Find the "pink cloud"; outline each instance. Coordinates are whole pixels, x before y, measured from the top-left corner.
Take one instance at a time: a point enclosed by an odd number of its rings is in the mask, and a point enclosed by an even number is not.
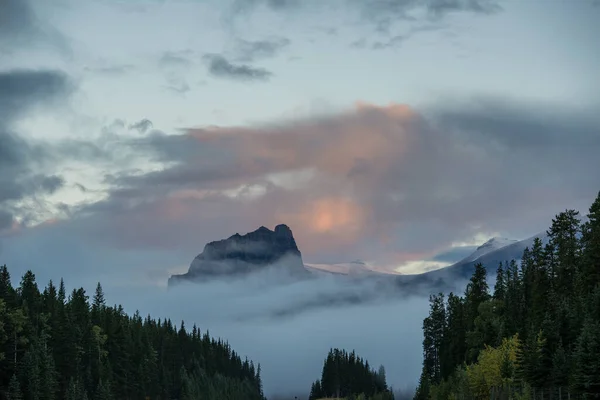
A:
[[[556,209],[549,201],[551,188],[538,196],[529,183],[547,180],[544,165],[553,147],[511,147],[497,144],[505,138],[495,135],[497,119],[488,120],[478,114],[461,116],[447,124],[423,115],[409,106],[391,103],[387,107],[358,102],[345,113],[320,118],[256,126],[192,128],[181,135],[164,135],[156,139],[157,147],[173,164],[161,171],[128,177],[117,184],[122,189],[113,191],[108,199],[97,207],[105,212],[90,229],[98,237],[113,241],[120,247],[148,247],[185,249],[192,256],[200,252],[206,242],[253,230],[262,225],[271,227],[283,222],[291,227],[307,262],[342,262],[358,258],[393,265],[430,257],[459,239],[472,237],[481,232],[505,231],[514,226],[532,226],[532,234],[543,228]],[[536,214],[531,213],[531,203],[544,203]],[[583,168],[584,159],[570,162],[577,168]],[[529,168],[525,160],[537,160],[535,168]],[[474,121],[483,128],[472,129]],[[561,198],[561,207],[568,199]]]

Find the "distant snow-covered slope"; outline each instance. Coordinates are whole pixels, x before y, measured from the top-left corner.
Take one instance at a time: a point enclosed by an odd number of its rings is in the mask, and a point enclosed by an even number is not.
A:
[[[362,261],[359,260],[346,263],[324,264],[304,264],[308,270],[316,273],[329,274],[335,274],[353,276],[379,274],[396,275],[400,274],[376,268]]]
[[[459,262],[471,262],[476,260],[484,255],[500,249],[515,243],[519,242],[518,240],[498,237],[493,237],[477,248],[475,252]]]
[[[481,263],[490,271],[495,271],[499,263],[512,260],[520,261],[524,250],[527,247],[531,248],[535,239],[540,238],[545,245],[549,241],[545,231],[526,239],[512,242],[502,246],[501,243],[507,243],[509,240],[499,241],[492,239],[481,246],[472,254],[464,259],[450,266],[422,274],[420,275],[445,279],[464,278],[468,279],[471,275],[476,264]],[[492,274],[488,273],[488,276]]]
[[[382,279],[402,288],[402,292],[416,292],[424,290],[434,292],[438,290],[443,291],[448,290],[463,289],[464,281],[470,278],[477,263],[482,263],[488,270],[488,277],[493,278],[497,267],[499,263],[512,260],[520,261],[523,251],[527,247],[531,248],[535,238],[539,237],[545,245],[548,240],[547,235],[543,232],[523,240],[516,240],[496,237],[492,238],[477,248],[473,253],[452,265],[431,271],[417,274],[401,274],[383,270],[379,270],[361,261],[356,261],[348,263],[326,264],[304,264],[307,269],[316,274],[325,274],[370,279]]]

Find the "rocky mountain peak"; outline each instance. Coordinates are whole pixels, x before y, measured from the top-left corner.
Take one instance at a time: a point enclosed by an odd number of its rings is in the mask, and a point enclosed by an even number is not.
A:
[[[287,225],[281,224],[271,230],[263,226],[253,231],[243,235],[237,233],[226,239],[211,242],[205,245],[202,253],[195,257],[186,274],[172,276],[169,281],[170,285],[174,280],[195,280],[218,276],[236,275],[253,272],[264,267],[280,263],[285,264],[285,268],[293,273],[303,273],[308,272],[305,268],[298,248],[291,229]]]

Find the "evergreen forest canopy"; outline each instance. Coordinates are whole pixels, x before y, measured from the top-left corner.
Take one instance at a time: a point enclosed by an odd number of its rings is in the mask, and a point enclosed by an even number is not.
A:
[[[450,293],[446,299],[442,293],[430,297],[430,312],[423,322],[423,368],[414,400],[479,399],[518,397],[525,399],[550,397],[561,398],[600,398],[600,192],[589,210],[587,222],[582,223],[577,211],[567,210],[555,216],[547,233],[549,240],[545,245],[537,238],[531,248],[525,249],[520,264],[514,261],[498,265],[495,284],[491,294],[486,281],[486,268],[477,264],[463,297]]]
[[[392,392],[387,386],[384,366],[380,366],[377,371],[371,369],[368,362],[357,356],[353,350],[350,354],[343,350],[335,349],[331,349],[328,354],[322,369],[321,379],[314,382],[311,388],[309,400],[315,400],[323,398],[339,398],[343,397],[348,400],[394,400]]]
[[[58,288],[50,281],[41,294],[31,271],[25,272],[18,288],[13,288],[7,267],[3,265],[0,269],[0,397],[9,400],[88,400],[202,399],[221,400],[264,400],[259,364],[256,368],[252,361],[242,360],[227,343],[210,337],[208,331],[202,334],[196,326],[189,332],[182,323],[178,329],[170,320],[154,320],[149,316],[143,319],[137,311],[132,317],[125,314],[121,306],[106,306],[102,289],[99,283],[90,305],[84,288],[73,290],[68,299],[62,279]]]

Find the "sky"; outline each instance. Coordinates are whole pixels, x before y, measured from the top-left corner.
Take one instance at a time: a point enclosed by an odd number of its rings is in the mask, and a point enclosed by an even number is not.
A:
[[[285,222],[291,228],[306,263],[323,264],[363,260],[374,268],[412,274],[458,260],[494,235],[522,240],[546,229],[554,215],[570,207],[585,213],[600,188],[600,79],[597,72],[600,64],[600,4],[593,0],[328,0],[0,0],[0,259],[18,276],[31,267],[41,282],[64,277],[74,285],[92,285],[99,280],[114,291],[115,300],[140,304],[140,298],[130,294],[162,291],[170,274],[183,272],[207,242]],[[299,327],[296,321],[274,326],[272,332]],[[389,316],[379,313],[382,325]],[[410,348],[420,345],[415,336]]]

